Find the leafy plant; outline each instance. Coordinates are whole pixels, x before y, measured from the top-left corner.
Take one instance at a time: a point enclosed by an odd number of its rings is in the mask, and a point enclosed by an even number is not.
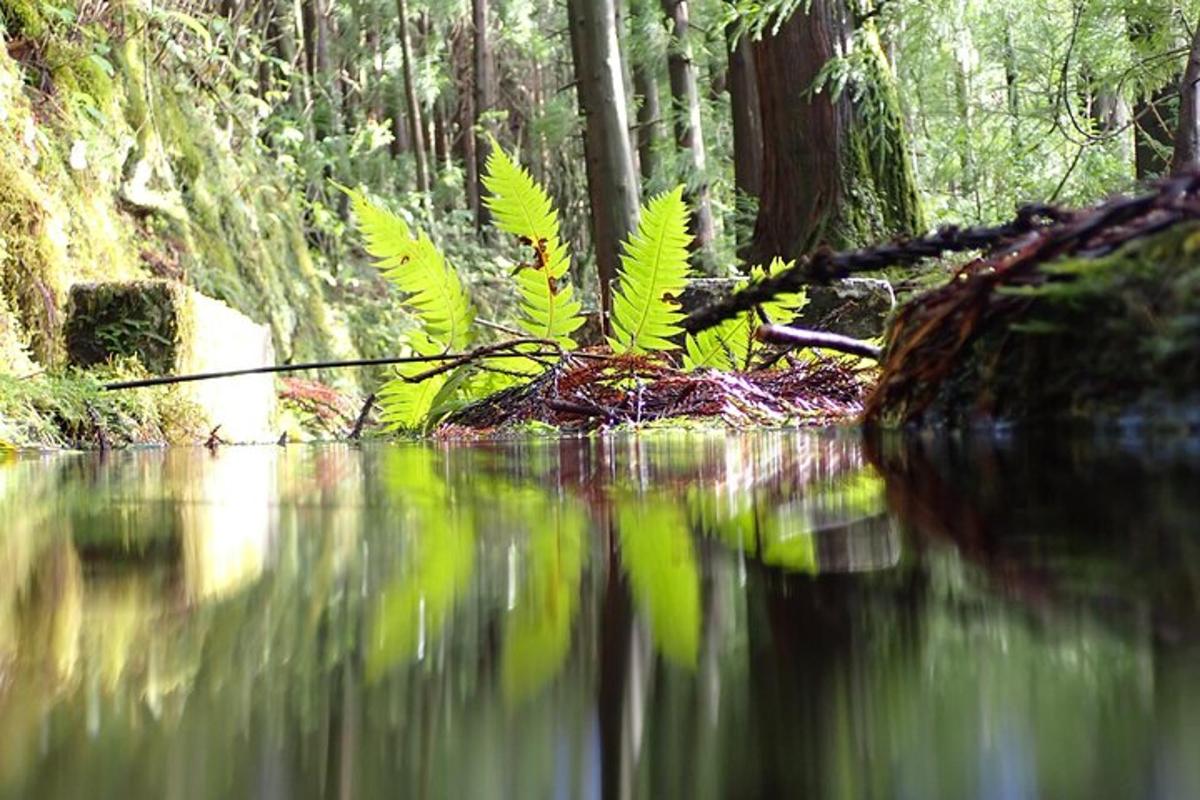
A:
[[[692,238],[686,231],[688,210],[682,196],[683,190],[681,186],[653,198],[642,208],[639,226],[631,239],[624,243],[619,291],[614,294],[611,323],[613,334],[608,340],[614,351],[621,353],[640,353],[677,349],[678,345],[670,340],[683,332],[678,323],[684,318],[676,297],[686,286],[689,270],[687,248]]]
[[[755,353],[754,333],[760,321],[784,324],[790,322],[807,303],[806,293],[801,291],[781,295],[744,314],[694,335],[688,334],[685,340],[684,367],[689,370],[705,368],[723,370],[748,369]],[[747,283],[761,280],[791,267],[793,263],[775,257],[766,269],[756,266],[752,268]]]
[[[407,295],[407,301],[424,326],[408,335],[407,345],[417,355],[432,356],[465,348],[473,339],[474,310],[457,274],[427,235],[418,231],[415,236],[403,219],[373,204],[360,191],[342,188],[350,198],[368,252],[377,259],[377,265],[386,277]],[[440,374],[415,383],[408,380],[428,369],[428,365],[417,363],[397,366],[398,376],[383,386],[379,393],[383,421],[390,429],[418,427],[425,422],[451,380],[450,374]]]
[[[517,237],[532,250],[532,261],[518,265],[516,274],[523,315],[519,322],[520,327],[534,337],[556,340],[564,348],[575,347],[570,335],[584,323],[579,301],[574,298],[572,287],[564,282],[570,263],[569,249],[560,239],[558,216],[545,190],[535,182],[528,172],[507,155],[495,140],[491,138],[491,149],[483,182],[490,195],[485,200],[497,228]]]

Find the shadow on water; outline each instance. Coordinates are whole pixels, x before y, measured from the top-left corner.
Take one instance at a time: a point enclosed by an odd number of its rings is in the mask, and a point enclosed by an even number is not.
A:
[[[777,797],[991,797],[1200,796],[1200,765],[1189,755],[1200,731],[1200,540],[1200,455],[1195,442],[1129,443],[1044,437],[1023,441],[860,439],[847,431],[735,435],[689,434],[459,446],[419,445],[154,451],[9,460],[0,471],[0,797]]]

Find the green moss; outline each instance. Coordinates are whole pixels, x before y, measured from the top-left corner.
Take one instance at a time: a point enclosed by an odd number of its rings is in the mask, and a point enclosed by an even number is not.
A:
[[[883,381],[889,385],[887,406],[879,409],[878,421],[968,424],[979,418],[1027,421],[1054,419],[1112,420],[1132,412],[1161,423],[1200,399],[1200,224],[1188,223],[1131,243],[1111,255],[1097,259],[1073,258],[1042,266],[1043,282],[1018,289],[1002,289],[990,300],[991,310],[947,376],[936,385],[930,404],[924,400],[927,387],[885,375]],[[917,349],[911,359],[934,357]],[[906,331],[893,333],[900,342]]]
[[[136,358],[151,374],[171,374],[178,364],[182,338],[183,292],[180,285],[165,281],[141,281],[124,283],[78,284],[72,287],[64,332],[67,354],[72,364],[86,367],[104,363],[114,358]]]
[[[48,32],[49,26],[43,12],[43,3],[39,0],[1,0],[0,5],[0,22],[11,39],[29,38],[33,39],[40,38]]]
[[[105,445],[114,447],[137,444],[197,441],[203,434],[203,414],[177,387],[110,392],[101,389],[104,382],[146,376],[146,371],[135,361],[115,361],[91,371],[71,370],[44,374],[28,379],[0,376],[0,438],[21,446],[95,448]]]

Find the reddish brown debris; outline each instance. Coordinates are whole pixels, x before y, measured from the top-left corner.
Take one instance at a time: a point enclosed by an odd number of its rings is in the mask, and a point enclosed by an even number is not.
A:
[[[826,424],[858,416],[874,370],[865,370],[842,359],[820,357],[785,368],[732,373],[705,370],[685,373],[650,357],[624,355],[605,358],[570,358],[531,382],[501,392],[453,414],[437,432],[443,438],[475,438],[518,423],[540,422],[567,429],[589,429],[626,423],[636,424],[674,418],[720,419],[731,425],[766,424]]]

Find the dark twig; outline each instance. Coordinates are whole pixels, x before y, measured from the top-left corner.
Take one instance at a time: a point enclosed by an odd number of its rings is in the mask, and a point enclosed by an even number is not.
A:
[[[358,440],[367,421],[369,414],[375,403],[376,395],[373,391],[367,396],[357,417],[349,436],[350,440]]]
[[[963,228],[947,226],[928,236],[906,240],[900,240],[870,248],[837,252],[824,248],[801,260],[793,267],[750,285],[723,300],[692,312],[682,323],[683,330],[696,333],[758,306],[781,294],[795,292],[808,283],[825,283],[859,272],[913,264],[950,253],[990,249],[1055,221],[1066,219],[1065,212],[1045,205],[1030,205],[1021,208],[1014,220],[1000,226]]]
[[[838,334],[802,329],[780,325],[763,325],[758,328],[754,338],[764,342],[791,347],[809,347],[827,349],[873,359],[879,361],[882,349],[865,341]]]

